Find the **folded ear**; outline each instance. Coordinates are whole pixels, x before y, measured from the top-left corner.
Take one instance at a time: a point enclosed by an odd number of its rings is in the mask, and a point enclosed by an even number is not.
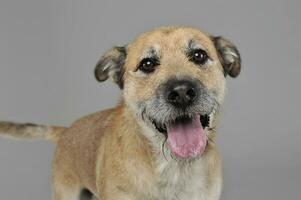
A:
[[[214,43],[216,49],[221,63],[223,66],[225,73],[225,75],[228,74],[232,77],[236,77],[239,75],[241,68],[241,63],[240,54],[239,52],[233,43],[226,39],[222,37],[212,37],[212,39]]]
[[[94,72],[95,76],[98,81],[102,82],[110,78],[122,89],[123,87],[123,77],[124,71],[123,67],[126,57],[126,47],[114,47],[106,52],[100,59],[96,65]]]

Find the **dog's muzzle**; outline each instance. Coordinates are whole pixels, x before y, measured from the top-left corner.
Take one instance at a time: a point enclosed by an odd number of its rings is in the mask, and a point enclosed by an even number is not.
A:
[[[158,131],[164,134],[167,138],[167,143],[172,154],[180,158],[188,158],[195,157],[202,154],[206,148],[207,138],[204,129],[208,126],[210,120],[209,115],[212,109],[209,108],[212,103],[202,84],[195,80],[186,79],[178,80],[173,79],[168,81],[160,88],[159,92],[162,97],[161,102],[163,101],[165,105],[164,107],[169,115],[169,118],[165,117],[165,120],[158,121],[159,116],[151,120]],[[163,116],[165,113],[162,113]]]

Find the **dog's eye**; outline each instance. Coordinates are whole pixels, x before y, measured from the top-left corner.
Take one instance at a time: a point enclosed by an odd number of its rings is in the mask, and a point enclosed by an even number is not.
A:
[[[192,50],[194,51],[190,52],[189,57],[190,61],[194,62],[195,64],[202,65],[206,63],[208,59],[209,58],[207,53],[204,50],[200,49],[195,49],[197,50]]]
[[[160,65],[159,64],[159,61],[157,59],[153,58],[144,58],[140,63],[138,67],[138,69],[146,73],[150,73],[154,71],[156,66]]]

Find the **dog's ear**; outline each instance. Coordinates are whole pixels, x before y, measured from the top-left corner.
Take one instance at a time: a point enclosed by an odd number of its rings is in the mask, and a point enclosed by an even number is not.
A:
[[[124,71],[123,67],[126,57],[126,47],[114,47],[106,52],[100,59],[96,65],[94,72],[95,76],[98,81],[102,82],[110,78],[122,89],[123,87],[123,77]]]
[[[219,57],[220,61],[223,66],[225,74],[225,75],[229,74],[232,77],[236,77],[239,75],[241,68],[241,60],[239,51],[237,49],[233,43],[226,39],[222,37],[218,36],[219,37],[211,37],[213,41]]]

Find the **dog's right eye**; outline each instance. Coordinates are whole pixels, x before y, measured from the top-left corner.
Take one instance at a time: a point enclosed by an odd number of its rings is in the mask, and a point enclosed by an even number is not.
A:
[[[202,65],[206,63],[209,58],[208,54],[203,50],[201,49],[197,49],[193,50],[192,52],[190,52],[188,56],[189,56],[190,61],[194,62],[195,64]]]
[[[158,66],[160,64],[158,60],[154,58],[144,58],[139,64],[138,69],[146,73],[150,73],[154,71],[155,71],[156,66]]]

